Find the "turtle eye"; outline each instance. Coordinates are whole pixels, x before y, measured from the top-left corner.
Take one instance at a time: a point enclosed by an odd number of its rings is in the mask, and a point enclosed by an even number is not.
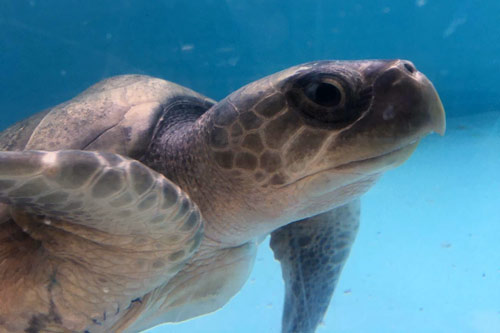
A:
[[[309,83],[304,89],[304,93],[308,99],[317,104],[324,107],[334,107],[340,105],[344,98],[344,92],[342,88],[338,83],[334,81],[329,80],[327,81],[318,81]]]
[[[349,76],[345,75],[326,72],[324,73],[314,71],[301,75],[296,79],[290,81],[290,85],[285,86],[287,100],[292,109],[297,110],[309,124],[315,126],[332,128],[333,127],[340,127],[356,119],[364,109],[365,104],[358,106],[358,92],[359,88],[357,82],[353,80]]]

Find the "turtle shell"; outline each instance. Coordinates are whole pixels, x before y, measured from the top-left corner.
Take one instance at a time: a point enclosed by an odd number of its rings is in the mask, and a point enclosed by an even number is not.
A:
[[[191,90],[168,81],[143,75],[123,75],[110,78],[97,83],[70,100],[47,110],[43,111],[15,124],[0,134],[0,150],[49,150],[74,149],[111,152],[134,158],[141,157],[146,150],[152,137],[157,124],[165,111],[179,100],[187,100],[192,103],[203,106],[203,110],[207,110],[215,102]]]

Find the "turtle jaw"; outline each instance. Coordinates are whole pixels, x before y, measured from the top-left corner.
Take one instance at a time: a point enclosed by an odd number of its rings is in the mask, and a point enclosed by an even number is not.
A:
[[[337,165],[308,174],[287,184],[281,186],[281,188],[289,186],[304,180],[307,180],[319,175],[326,174],[338,175],[344,178],[349,174],[361,176],[362,175],[369,175],[378,174],[401,165],[409,158],[419,144],[420,140],[418,140],[383,154],[363,159],[348,162]]]
[[[290,187],[294,187],[294,191],[300,193],[306,193],[308,198],[315,200],[320,197],[324,201],[329,201],[331,207],[340,205],[349,201],[365,193],[378,179],[382,173],[389,170],[397,167],[405,162],[411,155],[419,144],[419,140],[384,154],[360,160],[349,162],[318,171],[296,180],[291,183],[282,186],[282,188]]]
[[[408,144],[378,156],[371,157],[364,159],[345,163],[334,167],[329,170],[341,172],[343,170],[348,170],[354,173],[359,173],[364,172],[367,174],[379,173],[399,166],[408,160],[420,142],[420,140],[417,140]]]

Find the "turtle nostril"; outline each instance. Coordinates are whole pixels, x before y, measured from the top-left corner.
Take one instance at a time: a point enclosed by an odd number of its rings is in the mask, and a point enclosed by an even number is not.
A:
[[[416,70],[414,66],[410,63],[408,62],[404,62],[404,67],[409,73],[413,74]]]

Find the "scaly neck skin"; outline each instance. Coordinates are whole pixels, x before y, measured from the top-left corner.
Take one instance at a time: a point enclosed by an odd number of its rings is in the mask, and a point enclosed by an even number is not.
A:
[[[241,235],[234,220],[235,216],[231,216],[235,207],[244,203],[244,199],[238,197],[240,193],[233,193],[232,179],[228,179],[227,175],[223,174],[212,158],[207,144],[208,128],[207,114],[201,115],[197,114],[189,115],[184,114],[182,120],[176,119],[165,119],[160,124],[151,144],[147,154],[142,158],[142,162],[158,172],[163,174],[187,193],[200,209],[205,222],[205,245],[224,248],[238,246],[244,243],[239,239],[233,239],[233,235]]]

